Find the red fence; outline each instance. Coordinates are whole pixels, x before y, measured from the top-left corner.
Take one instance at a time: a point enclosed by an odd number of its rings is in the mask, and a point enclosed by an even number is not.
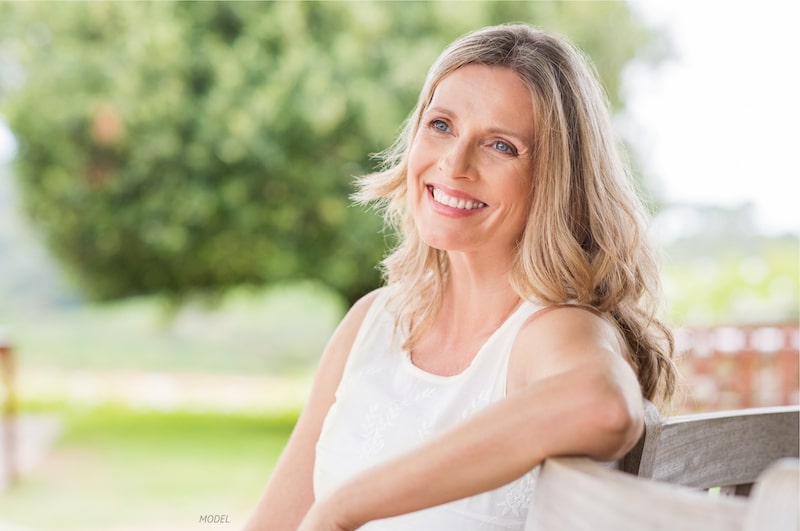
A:
[[[685,396],[679,396],[676,405],[680,412],[712,411],[752,407],[800,404],[800,330],[797,324],[781,324],[779,325],[724,326],[712,328],[679,329],[675,331],[679,366],[683,380],[682,387]]]
[[[15,482],[17,478],[15,451],[15,435],[16,405],[13,384],[14,370],[12,350],[10,345],[0,330],[0,398],[2,398],[2,408],[0,414],[0,447],[2,451],[0,457],[0,492],[5,487]]]

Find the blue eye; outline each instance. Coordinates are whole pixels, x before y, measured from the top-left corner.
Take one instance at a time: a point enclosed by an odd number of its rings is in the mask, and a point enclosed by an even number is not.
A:
[[[443,121],[438,119],[434,119],[436,120],[431,121],[430,126],[437,130],[437,131],[444,132],[448,132],[451,130],[450,129],[446,122]]]
[[[497,141],[492,144],[494,148],[502,153],[507,154],[516,154],[516,151],[513,146],[503,141]]]

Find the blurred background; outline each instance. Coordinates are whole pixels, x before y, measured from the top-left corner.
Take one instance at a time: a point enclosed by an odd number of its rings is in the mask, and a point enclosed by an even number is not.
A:
[[[349,205],[352,178],[375,167],[370,155],[389,146],[413,105],[427,68],[447,43],[467,31],[502,22],[525,21],[567,35],[594,60],[615,111],[615,124],[653,214],[652,237],[661,249],[666,302],[663,312],[676,329],[685,389],[673,413],[798,403],[798,338],[800,247],[792,126],[800,121],[798,80],[789,74],[789,50],[797,49],[797,8],[782,3],[636,2],[258,2],[0,3],[0,357],[3,434],[0,485],[0,530],[179,530],[241,527],[257,498],[305,400],[315,363],[327,339],[351,302],[380,283],[375,265],[392,241],[373,212]]]

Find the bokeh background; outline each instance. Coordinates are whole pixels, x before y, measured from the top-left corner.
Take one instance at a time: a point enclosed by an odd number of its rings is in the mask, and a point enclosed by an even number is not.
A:
[[[152,2],[0,3],[0,350],[2,357],[3,455],[0,464],[0,530],[174,530],[239,528],[254,505],[305,399],[315,363],[327,339],[350,303],[381,282],[375,265],[392,241],[374,212],[350,205],[352,177],[374,169],[372,154],[389,146],[413,105],[428,66],[447,43],[465,32],[490,24],[523,20],[567,35],[591,56],[610,96],[620,141],[626,146],[653,217],[652,237],[661,249],[666,301],[663,312],[677,332],[685,387],[673,413],[798,402],[798,336],[800,247],[792,125],[800,121],[789,52],[799,44],[790,23],[797,10],[782,3],[638,2]],[[201,523],[206,515],[221,515],[227,523]]]

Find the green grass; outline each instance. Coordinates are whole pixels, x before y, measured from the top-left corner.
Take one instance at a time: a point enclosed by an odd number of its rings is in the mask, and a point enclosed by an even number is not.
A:
[[[240,528],[253,507],[296,420],[296,413],[282,416],[172,412],[168,413],[142,412],[118,406],[105,406],[91,409],[65,411],[66,431],[41,465],[14,488],[0,495],[1,521],[40,530],[110,530],[187,529],[200,528],[199,517],[204,514],[227,514],[234,528]]]
[[[259,289],[242,288],[229,292],[215,307],[193,302],[168,315],[159,298],[143,298],[105,304],[0,315],[0,327],[5,326],[12,338],[19,376],[17,392],[25,411],[57,415],[63,419],[64,431],[35,469],[25,474],[17,486],[0,494],[0,523],[38,531],[173,531],[218,529],[212,524],[200,524],[199,517],[205,514],[227,514],[231,523],[223,529],[239,529],[253,508],[297,418],[295,385],[303,385],[345,308],[342,299],[317,284],[306,283]],[[231,386],[238,400],[252,393],[252,403],[227,412],[222,400],[212,409],[189,403],[167,412],[145,411],[125,402],[118,387],[98,405],[80,399],[82,378],[167,373],[179,378],[186,372]],[[235,387],[238,374],[283,384],[265,390]],[[208,388],[202,396],[214,400],[220,390]]]

